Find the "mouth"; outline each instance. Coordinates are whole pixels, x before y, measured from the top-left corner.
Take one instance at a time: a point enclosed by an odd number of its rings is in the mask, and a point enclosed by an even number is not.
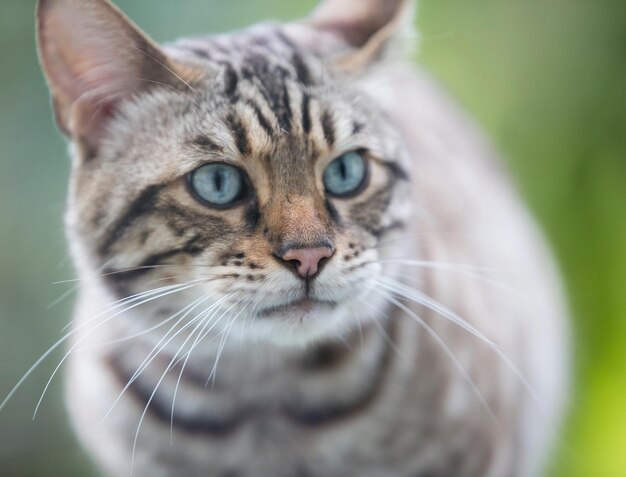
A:
[[[337,306],[337,303],[333,302],[323,301],[310,298],[304,298],[296,300],[278,306],[265,308],[257,312],[257,317],[265,317],[277,314],[290,314],[301,315],[316,311],[329,310]]]

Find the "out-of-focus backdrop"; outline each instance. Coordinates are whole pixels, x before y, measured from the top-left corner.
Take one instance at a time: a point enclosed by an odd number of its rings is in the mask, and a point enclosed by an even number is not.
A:
[[[416,59],[434,73],[485,128],[506,158],[524,196],[544,227],[558,255],[568,289],[575,327],[574,395],[569,418],[549,475],[555,477],[625,477],[626,469],[626,3],[622,0],[421,0],[418,22],[422,43]],[[62,214],[69,165],[64,142],[55,129],[35,50],[33,13],[36,0],[1,0],[0,15],[0,401],[33,362],[55,342],[69,318],[72,298],[56,302],[72,285],[53,283],[73,277],[63,237]],[[34,423],[30,416],[46,381],[62,354],[57,351],[26,383],[0,415],[0,477],[96,476],[70,431],[61,398],[63,386],[55,380]],[[270,0],[118,0],[118,4],[157,40],[164,41],[188,34],[225,31],[267,19],[288,20],[306,15],[316,1]]]

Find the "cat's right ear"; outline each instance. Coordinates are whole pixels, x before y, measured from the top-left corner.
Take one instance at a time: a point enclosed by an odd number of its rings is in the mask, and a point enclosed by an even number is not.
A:
[[[165,53],[118,9],[107,0],[39,0],[37,7],[38,37],[38,47],[41,63],[51,92],[58,124],[62,130],[76,142],[92,151],[96,150],[108,122],[115,113],[120,100],[129,98],[146,89],[162,86],[180,89],[188,86],[185,77],[191,74],[169,60]]]
[[[360,71],[374,64],[382,62],[394,56],[402,57],[411,48],[414,41],[414,31],[413,24],[416,0],[322,0],[307,22],[316,29],[333,35],[351,48],[349,53],[337,53],[333,58],[335,65],[345,71],[351,72]]]

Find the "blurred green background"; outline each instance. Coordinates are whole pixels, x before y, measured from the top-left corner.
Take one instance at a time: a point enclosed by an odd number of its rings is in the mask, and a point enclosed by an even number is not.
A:
[[[556,477],[626,477],[626,1],[618,0],[422,0],[418,22],[422,37],[418,60],[429,68],[482,124],[504,154],[524,194],[551,239],[564,272],[575,323],[575,390],[570,418],[549,475]],[[70,287],[53,282],[73,277],[63,237],[62,214],[69,165],[64,144],[53,123],[47,92],[35,55],[33,15],[35,0],[1,0],[0,11],[0,397],[4,396],[34,360],[55,341],[69,318],[71,299],[49,306]],[[73,476],[95,475],[69,430],[61,399],[62,387],[56,380],[36,421],[30,416],[47,378],[62,354],[56,352],[43,368],[34,374],[0,415],[0,477]],[[187,34],[225,31],[264,19],[286,20],[303,16],[313,7],[315,1],[261,0],[118,0],[118,4],[158,41],[165,41]]]

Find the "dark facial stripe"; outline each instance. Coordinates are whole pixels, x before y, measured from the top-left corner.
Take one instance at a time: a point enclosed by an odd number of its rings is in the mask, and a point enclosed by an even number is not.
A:
[[[361,123],[357,121],[355,121],[354,120],[352,133],[356,135],[357,134],[361,132],[365,127],[365,124]]]
[[[331,200],[327,198],[325,202],[326,207],[332,220],[337,224],[341,224],[341,217],[336,207],[332,204]]]
[[[399,221],[395,221],[390,224],[370,231],[378,240],[388,233],[395,230],[402,230],[406,228],[406,223]]]
[[[333,119],[331,113],[327,110],[325,110],[322,115],[321,119],[321,123],[325,140],[329,147],[334,146],[335,142],[335,131]]]
[[[192,418],[175,412],[174,416],[173,425],[180,430],[189,434],[196,435],[200,434],[212,437],[225,437],[232,434],[246,418],[245,414],[237,415],[229,419],[225,419],[221,416],[208,416],[204,414],[197,415]],[[157,393],[153,398],[148,409],[149,415],[168,427],[171,423],[171,402],[163,402]],[[139,406],[143,408],[148,403],[154,387],[144,385],[141,377],[132,382],[128,390],[137,402]],[[132,373],[126,372],[118,357],[113,357],[108,360],[109,367],[122,387],[131,380]]]
[[[308,135],[311,131],[312,126],[310,112],[310,96],[304,92],[302,99],[301,108],[302,122],[302,126],[304,133]]]
[[[394,181],[388,181],[387,185],[376,192],[366,200],[351,207],[349,214],[352,221],[375,236],[380,227],[381,221],[384,215],[387,210],[392,199],[392,189]]]
[[[265,100],[270,110],[272,110],[276,116],[281,129],[287,131],[291,131],[292,112],[287,85],[287,81],[294,73],[281,66],[273,64],[265,56],[257,54],[249,54],[244,58],[241,70],[244,79],[255,85],[259,93]]]
[[[237,147],[242,156],[247,156],[250,151],[250,146],[248,136],[248,132],[242,121],[235,115],[233,114],[228,117],[228,126],[229,126]]]
[[[190,145],[200,148],[208,152],[213,152],[211,153],[219,152],[217,153],[223,152],[223,146],[219,145],[212,140],[208,136],[200,135],[190,141]]]
[[[381,226],[382,218],[389,207],[393,197],[393,191],[399,181],[404,180],[408,180],[408,176],[405,171],[394,163],[388,163],[376,161],[391,172],[387,178],[386,184],[377,190],[374,194],[364,201],[351,207],[349,215],[353,222],[357,224],[369,232],[376,237],[380,237],[392,230],[404,227],[404,223],[398,221],[388,226]]]
[[[116,221],[107,234],[107,238],[103,241],[99,249],[100,256],[107,257],[111,249],[116,242],[121,239],[126,230],[131,226],[136,219],[154,208],[159,194],[166,184],[159,184],[157,185],[152,185],[143,190],[139,195],[129,206],[123,214],[120,219]]]
[[[203,59],[210,60],[211,58],[210,54],[205,50],[198,48],[190,48],[188,51],[192,52],[194,55],[198,57]]]
[[[292,62],[294,66],[296,73],[297,79],[300,84],[305,86],[309,86],[313,83],[311,74],[301,55],[295,52],[292,57]]]
[[[271,137],[273,136],[274,130],[270,121],[265,116],[261,110],[259,106],[252,101],[248,101],[248,105],[252,108],[260,125],[265,131],[268,136]]]
[[[237,73],[231,64],[225,62],[224,81],[225,85],[224,90],[224,94],[229,98],[234,101],[237,97],[236,93],[237,93],[239,78]]]
[[[257,227],[259,223],[261,215],[257,204],[256,203],[249,206],[246,211],[245,216],[246,224],[246,228],[249,232],[253,232]]]
[[[203,251],[205,247],[201,243],[202,236],[195,236],[180,247],[150,255],[146,258],[137,266],[126,269],[114,269],[108,268],[103,271],[103,276],[106,282],[116,293],[121,298],[131,295],[133,292],[132,282],[153,271],[160,265],[166,265],[164,262],[168,259],[179,255],[183,255],[195,256]]]
[[[390,172],[395,179],[407,181],[411,179],[409,173],[396,162],[382,161],[380,163]]]
[[[279,29],[277,29],[275,33],[277,38],[288,47],[293,50],[298,50],[298,48],[296,44],[289,38],[287,36],[284,32]]]
[[[286,416],[299,425],[312,426],[318,426],[328,424],[347,419],[367,410],[374,402],[384,387],[392,360],[396,330],[396,325],[393,320],[388,323],[387,332],[389,339],[385,341],[385,347],[379,358],[379,363],[375,373],[370,382],[368,388],[351,402],[343,403],[328,403],[324,406],[308,409],[292,403],[285,405],[283,410]]]
[[[232,232],[226,221],[222,218],[210,215],[191,207],[184,206],[172,200],[160,206],[156,212],[159,218],[163,219],[165,223],[175,235],[182,237],[183,235],[193,233],[202,236],[203,240],[208,244],[217,237],[226,235]]]
[[[291,131],[291,123],[293,116],[291,107],[289,91],[288,92],[287,84],[285,80],[285,76],[283,76],[283,108],[281,114],[279,115],[281,124],[283,128],[287,131]]]

